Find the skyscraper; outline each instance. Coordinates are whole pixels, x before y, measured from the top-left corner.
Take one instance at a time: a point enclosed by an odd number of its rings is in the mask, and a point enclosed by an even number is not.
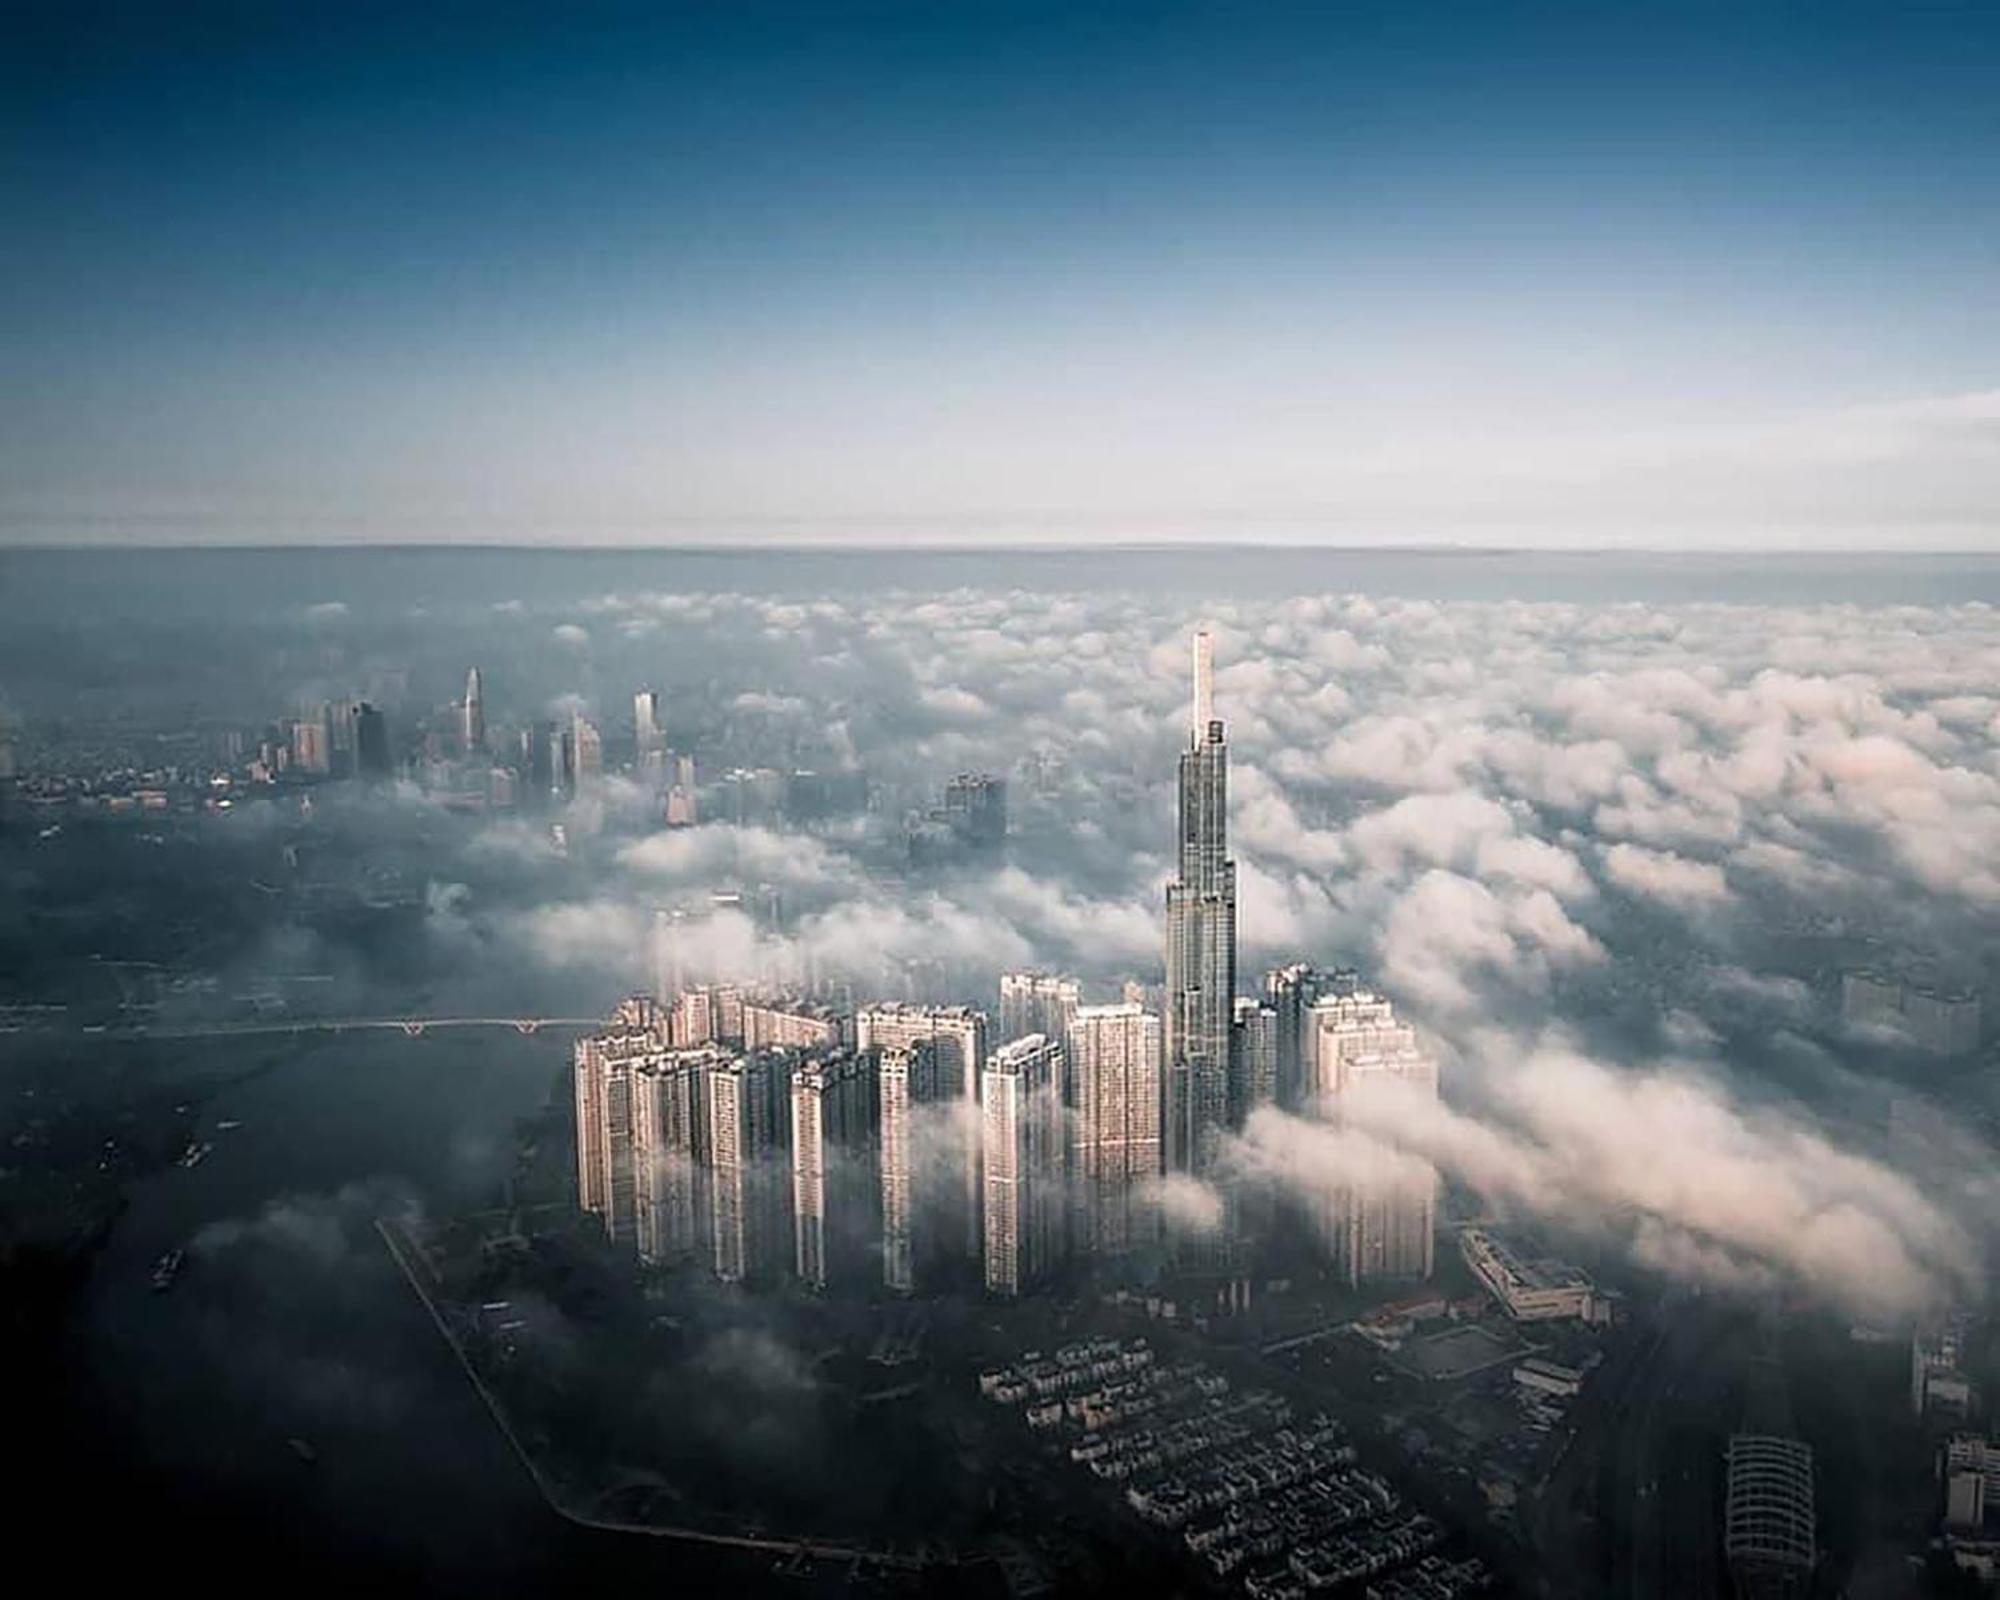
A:
[[[340,778],[352,777],[356,771],[356,722],[360,703],[351,698],[328,703],[325,714],[328,731],[329,769],[332,776]]]
[[[479,669],[475,666],[468,671],[462,714],[462,739],[465,753],[468,757],[481,755],[486,750],[487,732],[483,700],[483,685]]]
[[[854,1044],[854,1018],[842,1010],[799,997],[767,995],[743,999],[741,1011],[744,1043],[748,1049],[787,1048],[816,1051],[832,1051]]]
[[[962,1006],[922,1006],[891,1002],[864,1007],[856,1016],[856,1038],[859,1048],[893,1049],[927,1045],[935,1052],[935,1087],[919,1099],[960,1100],[966,1113],[956,1125],[931,1118],[927,1129],[943,1144],[956,1137],[961,1148],[917,1152],[949,1163],[954,1154],[963,1169],[963,1182],[955,1197],[942,1193],[926,1197],[926,1204],[941,1203],[949,1208],[940,1220],[939,1238],[959,1240],[965,1258],[974,1260],[980,1252],[980,1145],[973,1116],[981,1092],[981,1076],[988,1053],[987,1019],[984,1013]]]
[[[707,1222],[703,1179],[707,1126],[706,1094],[709,1074],[733,1059],[732,1052],[713,1046],[658,1051],[639,1063],[633,1087],[633,1155],[637,1254],[649,1265],[689,1259],[700,1250]]]
[[[954,839],[960,846],[981,853],[997,852],[1004,846],[1007,830],[1007,787],[1005,779],[988,774],[967,773],[951,777],[945,788],[943,810],[944,820]]]
[[[664,744],[658,693],[651,689],[639,689],[634,697],[635,750],[642,763],[647,755],[660,750]]]
[[[728,1283],[765,1277],[779,1268],[785,1223],[791,1210],[784,1202],[784,1180],[790,1121],[786,1100],[793,1060],[781,1051],[729,1058],[707,1074],[707,1147],[714,1275]]]
[[[847,1051],[797,1064],[790,1077],[791,1166],[796,1273],[810,1288],[823,1289],[834,1281],[858,1281],[863,1261],[878,1237],[881,1187],[877,1164],[878,1084],[875,1059],[868,1053]]]
[[[355,770],[360,777],[369,780],[379,780],[389,777],[392,767],[385,716],[381,711],[366,701],[356,702],[354,714],[355,744]]]
[[[1066,1032],[1070,1017],[1080,1002],[1080,986],[1074,977],[1046,972],[1025,971],[1004,973],[1000,981],[1000,1042],[1004,1044],[1036,1033],[1060,1041]]]
[[[676,1046],[689,1047],[713,1042],[739,1044],[743,1041],[742,994],[733,984],[709,984],[677,987],[668,1006],[672,1039]],[[668,933],[673,936],[675,924],[668,922]],[[659,925],[657,918],[670,915],[656,912],[656,930]]]
[[[574,741],[571,730],[555,720],[546,725],[545,735],[548,758],[546,799],[551,804],[560,805],[568,801],[575,793]]]
[[[574,1049],[574,1083],[579,1206],[600,1216],[613,1243],[630,1246],[637,1243],[637,1200],[634,1155],[634,1083],[641,1067],[662,1049],[664,1042],[658,1011],[650,1001],[636,997],[621,1004],[604,1033],[579,1040]]]
[[[325,775],[331,771],[331,757],[329,731],[324,709],[319,713],[292,723],[290,748],[293,768],[303,773]]]
[[[984,1071],[981,1109],[984,1197],[984,1282],[989,1292],[1014,1297],[1042,1281],[1060,1261],[1064,1231],[1063,1201],[1065,1154],[1062,1130],[1063,1046],[1037,1033],[1005,1045],[990,1058]]]
[[[1349,969],[1323,970],[1301,962],[1265,971],[1264,980],[1265,996],[1275,1015],[1276,1104],[1288,1111],[1298,1110],[1309,1102],[1308,1072],[1313,1048],[1307,1014],[1321,997],[1353,994],[1359,987],[1358,974]]]
[[[860,1048],[904,1046],[929,1041],[937,1051],[943,1092],[976,1101],[979,1093],[979,1080],[987,1055],[987,1020],[985,1014],[966,1006],[926,1006],[897,1002],[883,1002],[863,1007],[856,1015],[857,1043]]]
[[[1437,1178],[1434,1168],[1420,1157],[1400,1149],[1376,1130],[1380,1118],[1371,1115],[1392,1096],[1433,1100],[1437,1092],[1437,1063],[1420,1048],[1414,1029],[1398,1020],[1390,1001],[1358,988],[1352,994],[1323,996],[1311,1010],[1314,1046],[1311,1080],[1314,1110],[1336,1122],[1356,1122],[1372,1135],[1373,1156],[1344,1170],[1325,1197],[1321,1221],[1336,1276],[1353,1286],[1376,1279],[1429,1278],[1433,1268]]]
[[[1165,1157],[1168,1171],[1200,1175],[1210,1170],[1228,1115],[1228,1082],[1235,987],[1236,923],[1235,866],[1227,855],[1227,752],[1223,722],[1212,714],[1212,635],[1202,626],[1193,638],[1193,695],[1189,741],[1180,758],[1178,776],[1178,874],[1166,890],[1164,1051],[1166,1067]]]
[[[1067,1037],[1066,1104],[1070,1134],[1069,1172],[1074,1203],[1070,1235],[1080,1252],[1111,1256],[1149,1242],[1146,1190],[1160,1175],[1160,1020],[1133,1003],[1079,1007],[1071,1019]]]
[[[1359,987],[1347,991],[1322,995],[1307,1011],[1304,1039],[1303,1089],[1306,1108],[1330,1113],[1329,1101],[1342,1090],[1345,1060],[1363,1053],[1415,1047],[1414,1030],[1397,1018],[1393,1005],[1387,998]]]
[[[523,805],[532,810],[543,810],[550,802],[555,783],[556,748],[551,743],[551,725],[539,722],[519,731],[518,767],[522,778],[521,797]]]
[[[579,795],[594,793],[600,784],[603,768],[601,736],[593,723],[578,713],[573,720],[571,734],[572,767],[571,772],[571,793]]]
[[[963,1212],[963,1172],[977,1173],[977,1161],[968,1162],[963,1151],[946,1150],[941,1162],[924,1148],[925,1132],[935,1121],[925,1111],[955,1102],[960,1086],[956,1074],[945,1070],[933,1038],[921,1038],[907,1044],[886,1044],[870,1052],[877,1061],[880,1174],[884,1284],[893,1291],[908,1294],[915,1289],[919,1276],[964,1242],[964,1227],[948,1227],[946,1217]]]
[[[663,751],[659,753],[662,780],[666,785],[662,819],[669,828],[692,827],[698,824],[698,793],[692,756]]]
[[[1279,1014],[1273,1005],[1243,995],[1234,1001],[1231,1067],[1229,1087],[1229,1116],[1231,1127],[1240,1128],[1250,1113],[1260,1107],[1277,1103]]]

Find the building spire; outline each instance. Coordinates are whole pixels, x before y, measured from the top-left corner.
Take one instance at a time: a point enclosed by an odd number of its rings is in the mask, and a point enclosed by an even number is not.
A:
[[[1192,742],[1199,744],[1205,740],[1213,717],[1212,682],[1212,633],[1206,623],[1197,627],[1192,642],[1193,677],[1192,724]]]

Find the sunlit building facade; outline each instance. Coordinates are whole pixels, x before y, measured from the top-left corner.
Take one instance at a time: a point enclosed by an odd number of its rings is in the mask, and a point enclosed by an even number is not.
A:
[[[912,1124],[927,1141],[948,1148],[913,1152],[919,1155],[957,1161],[962,1175],[954,1191],[931,1196],[926,1208],[939,1207],[938,1240],[958,1239],[960,1253],[968,1260],[976,1260],[980,1252],[980,1141],[972,1111],[980,1097],[981,1076],[989,1051],[987,1018],[983,1012],[965,1006],[930,1006],[888,1002],[863,1007],[854,1017],[857,1047],[883,1050],[927,1045],[935,1055],[926,1072],[927,1091],[918,1104],[954,1099],[964,1103],[965,1114],[954,1122],[941,1115],[919,1116]]]
[[[1080,984],[1076,978],[1062,974],[1033,971],[1003,973],[1000,982],[999,1044],[1006,1044],[1035,1033],[1059,1041],[1065,1034],[1070,1016],[1080,1003]]]
[[[1151,1189],[1161,1174],[1160,1020],[1134,1003],[1079,1007],[1071,1018],[1066,1041],[1065,1101],[1070,1139],[1069,1178],[1071,1236],[1078,1253],[1111,1257],[1153,1241]]]
[[[693,1259],[703,1250],[708,1210],[705,1186],[708,1083],[711,1075],[734,1060],[731,1051],[708,1046],[660,1051],[639,1064],[633,1079],[633,1151],[636,1249],[641,1261],[658,1265]]]
[[[1039,1034],[1032,1034],[996,1050],[984,1069],[981,1111],[984,1201],[984,1282],[989,1293],[1013,1298],[1041,1283],[1061,1262],[1064,1237],[1063,1045]]]
[[[787,1098],[793,1059],[779,1051],[735,1056],[708,1073],[706,1146],[713,1272],[721,1281],[735,1283],[768,1278],[781,1269],[791,1209],[785,1197],[790,1118]]]
[[[1229,1081],[1236,972],[1236,867],[1227,854],[1227,751],[1223,722],[1212,714],[1212,638],[1205,626],[1194,634],[1192,715],[1178,773],[1178,873],[1166,890],[1164,1055],[1165,1059],[1164,1155],[1168,1171],[1203,1176],[1213,1168],[1228,1121]]]
[[[1413,1028],[1399,1021],[1389,1000],[1359,989],[1352,994],[1325,996],[1312,1006],[1311,1110],[1332,1121],[1355,1124],[1368,1133],[1367,1150],[1337,1176],[1322,1198],[1320,1222],[1336,1276],[1352,1286],[1382,1279],[1428,1279],[1434,1267],[1437,1179],[1433,1165],[1400,1146],[1384,1129],[1387,1111],[1436,1099],[1438,1078],[1435,1060],[1421,1048]]]
[[[835,1281],[858,1282],[879,1239],[881,1184],[878,1166],[879,1086],[873,1053],[846,1051],[801,1062],[790,1076],[791,1170],[795,1264],[798,1279],[808,1287],[823,1290]]]

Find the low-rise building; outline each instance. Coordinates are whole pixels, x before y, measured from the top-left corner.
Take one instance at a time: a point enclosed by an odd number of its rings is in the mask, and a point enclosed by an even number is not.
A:
[[[1514,1367],[1512,1377],[1517,1386],[1530,1392],[1565,1399],[1579,1395],[1587,1374],[1583,1371],[1539,1357],[1528,1357]]]
[[[1535,1321],[1574,1318],[1587,1322],[1603,1321],[1603,1308],[1591,1279],[1581,1268],[1554,1258],[1524,1256],[1499,1234],[1480,1228],[1467,1228],[1458,1235],[1461,1254],[1469,1267],[1515,1321]]]

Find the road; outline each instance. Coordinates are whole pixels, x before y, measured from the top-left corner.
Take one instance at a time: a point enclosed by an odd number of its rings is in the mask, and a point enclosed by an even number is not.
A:
[[[1603,1528],[1611,1546],[1614,1592],[1630,1594],[1634,1600],[1693,1600],[1722,1593],[1719,1513],[1722,1453],[1729,1429],[1729,1410],[1744,1333],[1742,1310],[1676,1291],[1662,1304],[1654,1349],[1628,1390],[1607,1464]]]
[[[1720,1546],[1722,1463],[1744,1335],[1741,1311],[1684,1291],[1670,1294],[1641,1321],[1589,1382],[1568,1419],[1569,1436],[1560,1446],[1529,1520],[1542,1567],[1545,1595],[1629,1595],[1634,1600],[1696,1600],[1725,1593]]]

